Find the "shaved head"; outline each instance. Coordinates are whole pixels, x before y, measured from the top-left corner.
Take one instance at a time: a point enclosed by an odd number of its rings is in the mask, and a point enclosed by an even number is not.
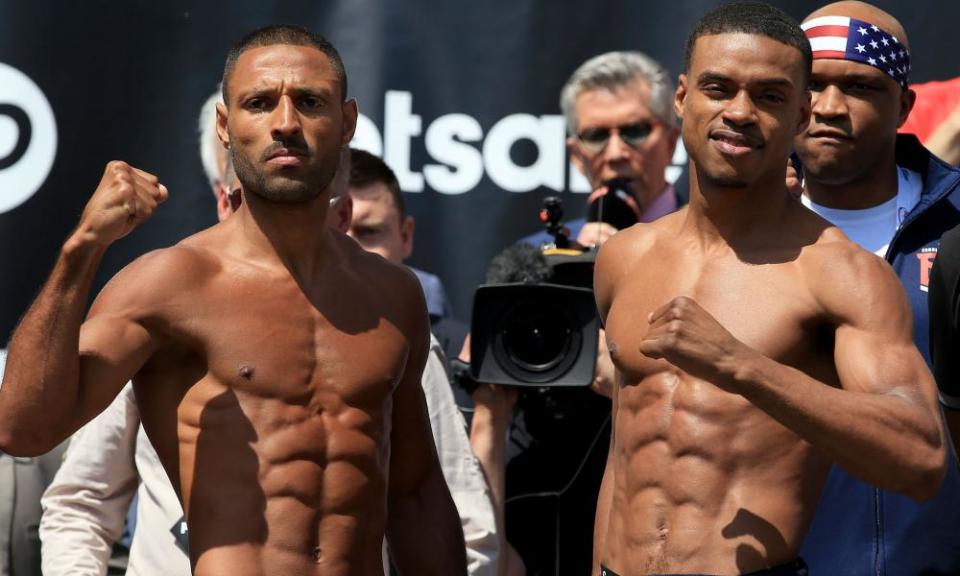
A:
[[[898,39],[900,43],[910,50],[909,41],[905,30],[898,20],[888,13],[870,4],[855,0],[845,0],[826,5],[809,14],[804,20],[805,22],[815,18],[826,16],[847,16],[868,22],[877,26]]]

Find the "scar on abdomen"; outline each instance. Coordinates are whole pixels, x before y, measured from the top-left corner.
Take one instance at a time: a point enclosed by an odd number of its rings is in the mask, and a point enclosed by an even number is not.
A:
[[[252,379],[254,373],[254,369],[251,365],[240,365],[239,371],[239,375],[243,378],[248,380]]]

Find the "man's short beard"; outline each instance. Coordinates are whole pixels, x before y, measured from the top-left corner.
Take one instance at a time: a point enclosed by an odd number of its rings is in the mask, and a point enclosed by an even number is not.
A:
[[[739,189],[746,188],[750,185],[748,183],[733,177],[716,177],[706,173],[698,174],[698,178],[702,178],[707,185],[712,188],[729,189]]]
[[[284,178],[279,176],[271,179],[248,158],[232,149],[231,156],[234,168],[238,179],[242,185],[245,194],[252,194],[270,202],[282,204],[294,204],[307,202],[315,199],[327,188],[336,170],[336,162],[333,163],[333,170],[328,170],[325,162],[321,173],[307,181]]]
[[[808,163],[802,163],[805,180],[829,186],[838,186],[846,184],[856,180],[858,175],[849,162],[844,162],[832,159],[822,162],[815,160]]]

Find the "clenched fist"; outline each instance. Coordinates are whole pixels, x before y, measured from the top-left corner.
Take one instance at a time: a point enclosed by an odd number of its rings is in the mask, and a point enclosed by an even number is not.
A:
[[[747,346],[735,338],[708,312],[692,299],[687,297],[677,297],[650,314],[648,319],[649,328],[640,345],[641,352],[652,358],[664,359],[691,375],[735,393],[733,376],[737,368],[752,352]]]
[[[96,190],[84,209],[77,231],[87,240],[104,247],[125,236],[141,223],[150,217],[158,205],[167,199],[168,191],[159,181],[157,177],[149,173],[135,168],[121,161],[111,161],[107,165],[102,178]]]

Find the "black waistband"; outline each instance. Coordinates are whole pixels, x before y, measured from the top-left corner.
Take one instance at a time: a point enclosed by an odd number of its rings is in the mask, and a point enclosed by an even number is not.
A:
[[[808,576],[809,572],[805,563],[800,557],[795,560],[769,568],[749,573],[744,576]],[[713,576],[705,573],[664,574],[650,574],[646,576]],[[600,576],[622,576],[601,564],[600,569]]]

